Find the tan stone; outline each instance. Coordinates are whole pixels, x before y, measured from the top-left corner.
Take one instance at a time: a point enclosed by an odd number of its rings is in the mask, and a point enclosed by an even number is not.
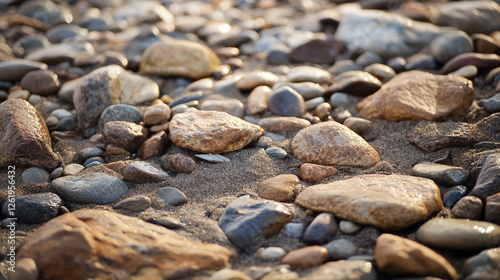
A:
[[[139,150],[139,155],[141,159],[145,160],[156,156],[160,156],[168,142],[168,138],[166,132],[162,131],[155,134],[145,141],[142,144]]]
[[[430,215],[442,209],[442,202],[438,186],[432,180],[423,178],[404,175],[391,175],[372,174],[357,176],[351,179],[341,180],[326,184],[315,185],[307,188],[298,195],[295,202],[299,206],[319,212],[329,212],[340,218],[362,224],[371,225],[384,230],[397,230],[406,228],[426,218]]]
[[[260,120],[259,124],[265,131],[274,132],[284,132],[295,131],[300,130],[311,125],[309,121],[301,118],[293,117],[271,117]]]
[[[22,258],[15,263],[15,272],[10,271],[9,270],[7,275],[9,280],[38,280],[39,278],[39,272],[37,268],[37,266],[34,260],[30,258]]]
[[[429,248],[414,241],[391,234],[383,234],[378,237],[375,248],[375,258],[379,271],[392,275],[399,276],[407,275],[424,276],[433,276],[445,279],[455,279],[458,275],[454,268],[445,258]]]
[[[292,201],[295,195],[295,191],[296,187],[300,182],[299,178],[295,175],[291,174],[283,174],[265,180],[260,183],[257,190],[258,195],[263,198],[283,202]]]
[[[334,167],[307,163],[305,163],[301,165],[300,170],[300,175],[302,179],[309,182],[314,182],[312,183],[318,182],[327,177],[329,177],[337,174],[339,170]]]
[[[252,280],[252,278],[242,272],[236,270],[228,269],[222,269],[215,273],[210,277],[210,280]]]
[[[254,88],[249,95],[247,101],[248,105],[248,109],[251,114],[256,114],[261,113],[267,110],[268,106],[267,102],[269,97],[272,92],[272,89],[267,86],[259,86],[255,88]]]
[[[170,118],[170,108],[168,105],[164,104],[156,104],[147,108],[144,114],[144,125],[149,126],[151,126],[161,124],[167,122]]]
[[[130,279],[136,274],[144,274],[142,269],[150,267],[157,268],[163,279],[179,278],[192,275],[204,270],[221,268],[227,264],[231,253],[228,249],[217,245],[192,242],[187,240],[176,233],[165,228],[145,222],[139,219],[101,210],[90,210],[86,209],[65,214],[49,221],[24,240],[22,244],[18,249],[18,257],[23,258],[32,258],[36,263],[40,272],[40,279],[74,280],[79,279],[107,279],[112,275],[121,274],[125,278]]]
[[[381,160],[376,150],[357,134],[345,126],[334,121],[328,121],[307,127],[298,132],[292,141],[292,147],[294,155],[300,159],[310,163],[314,163],[324,165],[342,165],[364,167],[372,166]]]
[[[259,86],[266,86],[271,87],[279,81],[279,77],[274,74],[270,72],[264,71],[254,71],[244,75],[236,84],[236,87],[240,90],[245,91],[252,90]]]
[[[328,257],[328,250],[321,246],[309,246],[303,248],[292,251],[285,255],[281,260],[281,264],[287,264],[294,267],[307,268],[317,266],[323,263]]]
[[[415,70],[406,72],[399,74],[382,86],[382,88],[375,93],[367,97],[357,104],[360,113],[363,118],[385,119],[389,121],[416,120],[428,120],[437,121],[452,117],[461,116],[467,112],[474,98],[474,93],[473,86],[471,81],[461,77],[446,75],[436,75],[425,72]]]
[[[24,100],[18,99],[6,100],[0,104],[0,166],[5,167],[12,165],[19,167],[25,166],[36,167],[52,170],[58,165],[58,156],[53,152],[50,135],[48,129],[42,116],[31,104]]]
[[[216,154],[223,153],[243,148],[250,143],[256,140],[266,132],[260,127],[223,112],[211,111],[190,111],[188,112],[176,114],[171,120],[169,128],[172,142],[180,147],[203,153],[211,153]]]
[[[220,61],[216,54],[209,48],[199,43],[183,40],[170,40],[155,43],[148,47],[143,54],[140,67],[140,73],[148,75],[173,76],[181,76],[193,79],[199,79],[207,77],[220,65]]]

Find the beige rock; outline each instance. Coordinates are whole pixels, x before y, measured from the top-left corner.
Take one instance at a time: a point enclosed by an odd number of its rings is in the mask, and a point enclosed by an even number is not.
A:
[[[378,237],[375,248],[375,258],[378,269],[382,272],[392,275],[401,276],[405,275],[426,276],[433,276],[445,279],[454,279],[459,276],[453,267],[445,258],[429,248],[414,241],[391,234],[383,234]]]
[[[384,230],[397,230],[406,228],[426,218],[430,215],[442,209],[442,202],[438,186],[432,180],[423,178],[404,175],[392,175],[370,174],[325,184],[315,185],[307,188],[298,195],[295,202],[299,206],[319,212],[329,212],[340,218],[362,224],[371,225]]]
[[[328,257],[328,250],[321,246],[309,246],[303,248],[292,251],[285,255],[281,260],[281,264],[287,264],[294,267],[307,268],[317,266],[323,263]]]
[[[252,278],[242,272],[236,270],[228,269],[222,269],[215,273],[210,277],[210,280],[252,280]]]
[[[264,71],[254,71],[244,75],[238,82],[237,80],[236,86],[239,90],[244,91],[254,90],[253,89],[259,86],[266,86],[271,87],[279,81],[279,77],[274,74],[270,72]]]
[[[366,261],[362,260],[353,260],[351,261],[343,260],[325,263],[312,271],[313,272],[300,279],[307,280],[309,279],[314,280],[333,280],[331,279],[340,280],[377,280],[377,275],[376,271],[371,262]]]
[[[345,126],[334,121],[328,121],[322,123],[316,124],[303,129],[293,138],[292,143],[293,154],[300,159],[310,163],[314,163],[324,165],[342,165],[364,167],[372,166],[381,160],[376,150],[372,147],[361,137]]]
[[[296,187],[300,182],[299,178],[295,175],[289,174],[283,174],[265,180],[260,183],[257,190],[258,195],[263,198],[283,202],[287,202],[293,200],[295,195],[295,191]]]
[[[146,128],[141,125],[129,122],[123,121],[111,121],[104,124],[103,135],[103,139],[105,144],[111,144],[124,149],[130,152],[134,152],[148,137],[148,132]]]
[[[39,278],[39,272],[37,268],[37,266],[34,260],[30,258],[22,258],[16,262],[15,268],[15,272],[9,271],[7,275],[9,280],[38,280]]]
[[[256,114],[261,113],[267,110],[268,106],[267,101],[272,91],[268,86],[259,86],[255,88],[254,88],[249,95],[247,101],[248,105],[248,109],[251,114]]]
[[[212,74],[216,67],[220,66],[220,61],[216,54],[209,48],[199,43],[182,40],[170,40],[155,43],[148,47],[143,54],[140,67],[140,73],[148,75],[173,76],[180,76],[192,79],[199,79],[204,78]]]
[[[156,104],[147,108],[144,114],[144,125],[147,126],[151,126],[161,124],[167,122],[170,118],[170,108],[168,105],[164,104]]]
[[[367,118],[385,119],[389,121],[416,120],[428,120],[437,121],[452,117],[461,116],[468,110],[474,98],[474,92],[472,82],[464,78],[448,75],[436,75],[416,70],[402,73],[398,75],[382,86],[382,88],[375,93],[367,97],[356,105],[359,110],[362,117]]]
[[[221,268],[228,263],[231,251],[218,245],[198,243],[188,241],[176,233],[165,228],[145,222],[139,219],[101,210],[92,210],[84,209],[65,214],[49,221],[25,239],[18,249],[18,257],[23,258],[32,258],[38,266],[41,279],[67,280],[82,279],[106,279],[119,273],[125,278],[131,279],[135,274],[143,273],[141,269],[151,267],[156,268],[160,271],[162,279],[179,278],[192,275],[204,270]]]
[[[216,154],[223,153],[243,148],[263,135],[265,131],[260,127],[223,112],[211,111],[190,111],[188,112],[176,114],[172,119],[169,127],[171,138],[173,143],[183,148],[203,153],[211,153]]]
[[[141,147],[139,149],[139,157],[144,160],[157,156],[161,155],[168,142],[168,138],[166,132],[164,131],[160,131],[152,136],[148,139],[142,143]]]
[[[311,125],[309,121],[301,118],[293,117],[271,117],[269,118],[265,118],[260,121],[259,124],[265,131],[274,132],[284,132],[297,131],[307,127]]]
[[[300,170],[300,177],[304,180],[310,182],[314,182],[312,183],[318,182],[327,177],[329,177],[337,174],[339,170],[334,167],[307,163],[305,163],[301,165]]]
[[[225,112],[229,114],[239,118],[243,118],[245,113],[244,108],[244,104],[240,100],[232,98],[225,98],[223,99],[212,99],[204,100],[201,104],[199,108],[200,110],[213,111],[218,111]]]
[[[42,116],[31,104],[24,100],[20,99],[13,99],[5,101],[0,104],[0,166],[5,167],[12,165],[19,167],[24,166],[37,167],[52,170],[58,165],[58,158],[52,149],[52,143],[48,129]]]

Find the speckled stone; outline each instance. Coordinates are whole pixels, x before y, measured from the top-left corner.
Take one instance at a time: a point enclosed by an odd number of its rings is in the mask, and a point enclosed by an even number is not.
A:
[[[331,94],[338,92],[341,92],[363,97],[367,96],[374,93],[381,88],[382,84],[377,78],[367,72],[363,71],[348,71],[339,75],[333,80],[333,84],[326,90],[326,93]]]
[[[338,173],[338,169],[332,166],[327,166],[308,163],[303,163],[305,164],[302,164],[299,171],[300,171],[300,175],[301,179],[310,182],[315,183],[320,181],[325,178],[335,175]]]
[[[270,118],[265,118],[259,121],[259,126],[263,128],[267,132],[277,132],[275,133],[284,132],[297,131],[302,129],[311,125],[311,123],[305,119],[294,117],[268,117]]]
[[[111,144],[115,146],[120,147],[130,152],[134,152],[147,139],[148,135],[148,131],[144,126],[133,123],[124,121],[111,121],[104,124],[103,135],[104,143],[108,145]]]

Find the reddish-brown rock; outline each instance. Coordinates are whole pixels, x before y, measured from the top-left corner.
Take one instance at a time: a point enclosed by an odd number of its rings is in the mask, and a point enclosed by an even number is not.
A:
[[[294,267],[307,268],[317,266],[323,263],[328,257],[328,250],[321,246],[309,246],[303,248],[292,251],[285,255],[281,260],[281,264],[287,264]]]
[[[181,173],[192,173],[196,168],[197,164],[195,160],[191,157],[185,154],[174,154],[168,158],[168,165],[170,169],[176,172]]]
[[[450,60],[443,66],[442,70],[442,74],[447,74],[452,72],[464,66],[468,65],[472,65],[476,66],[479,72],[485,72],[500,66],[500,56],[493,54],[471,53],[466,53],[459,55]]]
[[[287,202],[293,200],[295,195],[295,191],[297,186],[300,182],[299,178],[295,175],[291,174],[283,174],[265,180],[261,182],[258,186],[257,192],[260,197],[267,199],[283,202]]]
[[[141,125],[129,122],[123,121],[111,121],[104,124],[103,135],[103,139],[106,144],[111,144],[124,149],[130,152],[134,152],[148,137],[148,132],[146,128]]]
[[[321,180],[330,176],[336,175],[338,173],[338,169],[332,166],[327,166],[308,163],[305,163],[301,165],[300,170],[300,176],[303,180],[314,183],[317,182],[321,181]]]
[[[162,131],[155,134],[145,141],[142,144],[139,150],[139,155],[141,159],[145,160],[156,156],[160,156],[168,142],[168,138],[166,132]]]
[[[326,93],[330,95],[337,92],[341,92],[364,97],[369,95],[379,90],[382,84],[377,78],[367,72],[363,71],[348,71],[341,74],[335,78],[332,85],[327,89]]]
[[[57,75],[53,72],[49,70],[34,70],[36,71],[31,71],[26,74],[20,82],[20,86],[24,89],[28,90],[31,94],[35,94],[44,96],[54,94],[56,94],[60,86],[60,83]]]

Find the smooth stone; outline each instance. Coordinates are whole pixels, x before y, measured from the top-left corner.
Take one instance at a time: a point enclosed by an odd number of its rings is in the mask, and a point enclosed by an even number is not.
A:
[[[472,39],[464,32],[460,31],[458,32],[451,32],[440,35],[433,40],[432,41],[429,46],[432,57],[437,61],[442,64],[446,63],[453,58],[461,54],[471,52],[473,51],[473,44]]]
[[[127,166],[123,172],[124,180],[128,182],[137,183],[162,182],[163,181],[170,176],[159,167],[151,163],[144,161],[136,161],[131,163]]]
[[[175,218],[171,217],[161,217],[157,219],[157,223],[160,225],[169,229],[178,229],[183,227],[183,223],[179,220]]]
[[[319,68],[310,66],[297,66],[292,68],[291,68],[287,75],[287,80],[293,83],[310,82],[319,84],[323,84],[330,83],[332,77],[329,72]]]
[[[93,162],[92,162],[86,165],[83,166],[86,168],[90,168],[95,166],[102,165],[103,163],[95,161]]]
[[[279,232],[283,225],[292,219],[292,213],[281,204],[276,202],[268,201],[261,201],[249,198],[248,196],[243,196],[238,198],[228,205],[222,215],[219,219],[218,223],[220,227],[224,232],[230,241],[239,248],[245,250],[251,250],[252,246],[256,240],[262,236],[267,238],[272,236]]]
[[[39,167],[48,170],[54,170],[58,164],[58,156],[53,152],[51,138],[47,127],[42,116],[31,104],[24,100],[18,99],[6,100],[0,104],[0,131],[3,131],[0,135],[0,166],[5,167],[11,165],[18,167],[26,166],[31,167]]]
[[[230,250],[218,245],[190,241],[176,233],[163,227],[145,222],[137,218],[118,214],[103,210],[85,209],[63,215],[48,222],[27,238],[18,252],[19,259],[27,257],[33,258],[37,264],[41,275],[49,279],[87,279],[109,275],[121,275],[129,280],[135,278],[138,266],[144,269],[142,261],[147,258],[147,268],[159,268],[157,278],[146,277],[141,279],[163,279],[185,277],[193,277],[198,273],[223,267],[228,264],[231,254]],[[105,273],[102,267],[106,267]]]
[[[294,223],[290,222],[285,225],[285,231],[288,237],[301,240],[302,237],[305,229],[304,224],[300,223]]]
[[[69,164],[64,167],[64,172],[62,173],[66,176],[70,176],[75,175],[79,172],[84,169],[84,166],[79,164],[74,163],[70,163],[72,164]]]
[[[349,117],[344,120],[343,124],[354,132],[361,136],[364,136],[369,133],[373,126],[373,124],[371,121],[361,118],[353,117]]]
[[[282,87],[287,86],[293,89],[299,93],[304,99],[305,100],[309,100],[323,95],[325,90],[324,89],[320,84],[311,82],[301,82],[297,83],[287,82],[278,82],[273,86],[273,90],[276,90]]]
[[[199,43],[182,40],[171,40],[169,41],[157,42],[148,47],[144,52],[141,60],[140,73],[147,75],[174,76],[180,76],[192,79],[199,79],[204,78],[212,74],[216,67],[220,65],[220,61],[216,54],[209,48]]]
[[[239,118],[243,118],[245,114],[244,105],[240,100],[234,98],[214,99],[205,99],[200,105],[198,109],[208,111],[216,111],[225,112],[231,115]]]
[[[215,153],[213,154],[223,153],[240,149],[257,139],[264,134],[264,130],[260,127],[223,112],[209,111],[191,111],[177,114],[172,118],[169,128],[171,138],[173,143],[180,147],[191,150],[203,153]]]
[[[394,69],[384,64],[379,63],[375,63],[367,66],[362,70],[366,72],[379,79],[380,81],[385,82],[389,80],[396,75],[396,73]]]
[[[329,72],[336,76],[348,71],[355,71],[362,70],[362,67],[361,67],[353,61],[349,59],[342,59],[335,62],[332,67],[329,68],[328,71]]]
[[[46,32],[47,39],[52,43],[57,44],[63,42],[64,40],[76,37],[84,37],[88,35],[88,30],[72,24],[67,24],[69,25],[61,25],[53,27]]]
[[[236,86],[239,90],[244,91],[250,91],[254,89],[259,86],[264,86],[271,87],[279,81],[279,77],[271,72],[265,71],[253,71],[244,75],[236,82]]]
[[[55,73],[49,70],[33,70],[24,75],[20,82],[20,86],[24,89],[29,91],[31,94],[35,94],[39,95],[44,96],[55,94],[58,92],[60,84],[58,77]]]
[[[45,170],[41,168],[36,167],[32,167],[27,169],[21,173],[21,179],[22,183],[26,184],[41,183],[49,182],[50,178],[50,173]]]
[[[144,160],[155,157],[160,156],[163,152],[168,143],[168,137],[165,131],[161,131],[153,135],[145,141],[144,141],[139,149],[139,157]]]
[[[138,124],[143,121],[144,115],[143,117],[143,112],[139,109],[133,106],[125,104],[119,104],[115,105],[112,105],[106,108],[102,113],[100,117],[99,124],[99,128],[103,130],[105,123],[112,121],[125,121],[134,123]]]
[[[378,269],[382,272],[396,276],[408,275],[423,276],[433,276],[445,279],[455,279],[459,276],[454,268],[445,258],[429,248],[414,241],[394,235],[386,233],[378,236],[375,247],[375,258]]]
[[[268,247],[267,248],[263,248],[263,249],[258,251],[258,257],[263,259],[266,260],[278,260],[282,258],[286,253],[286,252],[283,248],[279,247]]]
[[[468,195],[474,196],[480,198],[484,202],[488,196],[490,196],[500,192],[500,153],[486,155],[483,160],[481,170],[477,179],[476,183],[474,187]]]
[[[137,212],[141,212],[152,206],[152,199],[146,196],[133,196],[122,200],[113,206],[114,209],[123,209],[132,211]]]
[[[329,254],[329,258],[335,260],[346,259],[354,255],[357,249],[356,245],[347,239],[338,239],[330,242],[322,246],[324,247],[328,250]]]
[[[165,203],[170,206],[179,206],[184,204],[188,202],[188,197],[187,199],[186,195],[176,188],[172,187],[164,187],[157,190],[157,193],[160,198],[164,200]]]
[[[302,63],[329,64],[334,63],[336,58],[341,52],[343,48],[343,43],[333,38],[329,38],[327,39],[313,39],[292,49],[288,55],[291,60]]]
[[[471,65],[477,66],[478,72],[487,72],[495,68],[500,66],[500,56],[493,54],[483,54],[470,52],[468,53],[464,53],[456,56],[447,62],[443,67],[441,71],[442,74],[447,74],[457,70],[464,66]]]
[[[18,59],[14,60],[0,62],[0,81],[13,82],[20,81],[28,72],[38,70],[45,70],[48,68],[47,64],[29,60],[23,59]]]
[[[68,102],[73,102],[73,99],[74,93],[79,85],[82,79],[83,81],[83,77],[81,77],[76,79],[68,81],[62,84],[60,88],[58,93],[58,97],[63,101]]]
[[[55,116],[56,118],[61,119],[72,117],[74,116],[68,111],[64,109],[57,109],[51,112],[51,116]]]
[[[455,2],[445,3],[444,5],[440,6],[435,19],[435,23],[438,25],[447,26],[453,26],[470,34],[477,33],[489,34],[489,33],[500,29],[500,6],[493,1],[464,1],[462,2]]]
[[[314,219],[311,223],[306,229],[303,236],[303,240],[307,243],[318,244],[324,244],[330,241],[337,234],[338,230],[338,226],[337,222],[335,218],[332,214],[328,213],[322,213],[317,216]]]
[[[90,147],[82,149],[78,153],[79,157],[87,163],[87,160],[91,158],[98,157],[100,157],[104,155],[104,151],[101,149],[97,147]]]
[[[463,184],[467,182],[468,176],[468,171],[460,167],[455,167],[436,163],[428,162],[424,162],[416,165],[412,168],[412,173],[416,176],[428,178],[434,181],[438,184],[442,185],[453,186]]]
[[[77,120],[76,118],[72,116],[72,117],[65,118],[58,121],[57,125],[51,128],[51,130],[56,131],[77,131],[79,127],[78,126]]]
[[[211,276],[209,280],[252,280],[252,278],[242,272],[235,270],[226,268],[218,271]]]
[[[159,22],[168,25],[174,23],[174,17],[170,11],[165,7],[159,3],[153,2],[147,2],[141,3],[135,2],[131,2],[127,4],[120,7],[114,11],[113,17],[116,22],[124,21],[128,23],[129,26],[138,25],[142,23],[155,22]]]
[[[330,105],[334,108],[345,107],[354,104],[358,103],[361,99],[361,97],[360,97],[346,93],[338,92],[332,94],[329,101]]]
[[[196,157],[209,162],[216,163],[230,162],[230,159],[218,154],[195,154],[195,158]]]
[[[489,113],[493,113],[500,112],[500,93],[497,93],[497,94],[487,99],[483,99],[479,100],[477,104],[482,107]]]
[[[448,74],[449,75],[457,76],[466,78],[471,79],[477,76],[478,74],[478,70],[476,66],[472,65],[466,65],[468,66],[464,66]]]
[[[294,117],[271,117],[260,120],[258,125],[263,128],[267,132],[277,132],[275,133],[283,132],[298,131],[311,125],[311,123],[305,119]]]
[[[378,55],[376,53],[369,51],[365,51],[367,52],[363,52],[355,61],[356,64],[363,68],[369,65],[377,63],[383,63],[383,59]]]
[[[272,157],[276,157],[282,159],[284,159],[288,154],[284,149],[277,147],[270,147],[265,150],[266,154]]]
[[[490,196],[486,198],[485,209],[484,214],[485,212],[485,221],[493,223],[500,225],[500,194],[497,193],[497,194]]]
[[[95,156],[97,157],[91,157],[86,160],[85,161],[83,165],[86,167],[84,168],[88,168],[88,165],[95,163],[97,163],[104,164],[105,162],[103,158]]]
[[[425,120],[438,121],[449,117],[460,116],[466,113],[472,103],[474,92],[472,82],[466,78],[444,75],[436,75],[420,71],[413,70],[399,74],[382,86],[380,90],[364,99],[355,106],[360,110],[361,117],[369,119],[373,118],[391,121],[414,120]],[[436,100],[430,104],[428,100]]]
[[[170,123],[168,122],[161,124],[150,127],[149,130],[152,133],[157,133],[163,131],[167,132],[169,128]]]
[[[454,218],[464,219],[477,220],[481,220],[483,216],[484,209],[484,205],[481,199],[473,196],[465,196],[458,201],[453,207],[451,211],[451,216]]]
[[[185,94],[184,94],[173,100],[169,103],[169,105],[172,109],[172,114],[173,112],[173,108],[177,106],[177,105],[186,104],[191,101],[198,100],[200,100],[208,96],[207,95],[207,94],[202,91],[196,91],[196,92]]]
[[[425,223],[417,230],[416,237],[418,240],[426,245],[433,247],[445,249],[460,250],[480,250],[488,248],[500,246],[500,226],[487,222],[449,218],[434,218]]]
[[[433,57],[431,55],[421,54],[416,54],[406,59],[408,60],[405,66],[405,70],[409,71],[412,70],[433,70],[437,68],[437,64]]]
[[[295,175],[289,174],[285,174],[272,177],[267,179],[259,183],[257,189],[257,193],[260,197],[281,202],[287,202],[293,200],[295,195],[295,191],[298,186],[300,182],[299,178]]]
[[[364,280],[373,280],[377,279],[377,273],[372,263],[368,261],[362,260],[341,260],[339,261],[329,262],[320,266],[307,275],[305,279],[326,280],[332,279],[345,280],[355,279]]]
[[[306,110],[311,110],[315,109],[318,105],[322,104],[325,101],[323,97],[318,97],[305,101],[305,104]],[[327,104],[329,105],[328,102]]]
[[[168,105],[164,104],[156,104],[147,108],[144,113],[144,125],[147,126],[151,126],[163,123],[169,120],[170,118],[170,108]]]
[[[250,93],[247,100],[248,108],[248,110],[252,115],[264,112],[268,109],[268,99],[272,91],[268,86],[256,86]]]
[[[330,104],[326,102],[323,102],[314,108],[313,115],[318,117],[321,120],[327,120],[330,116],[330,112],[332,109],[331,105]],[[322,99],[321,97],[322,101],[324,101],[323,97]]]
[[[120,147],[130,152],[133,152],[139,148],[142,143],[146,140],[148,136],[148,132],[146,128],[141,125],[129,122],[123,121],[108,121],[104,126],[103,133],[103,137],[104,143],[108,145],[111,144],[115,146]]]
[[[7,100],[15,99],[19,99],[28,100],[30,95],[29,91],[25,90],[17,90],[10,92],[8,95]]]
[[[471,39],[473,40],[474,48],[475,52],[480,53],[496,53],[499,49],[500,51],[500,42],[497,42],[496,40],[489,36],[484,34],[477,33],[471,35]]]
[[[451,208],[462,198],[465,197],[466,194],[468,190],[465,186],[455,186],[451,188],[450,188],[444,193],[443,198],[443,203],[444,207]]]
[[[196,169],[197,165],[196,161],[193,158],[186,154],[174,154],[168,158],[168,167],[173,171],[179,173],[187,173],[187,174],[191,173]]]
[[[18,13],[49,25],[66,24],[70,23],[73,19],[71,12],[67,7],[58,5],[50,1],[41,0],[43,1],[30,1],[22,3],[19,8]]]
[[[365,140],[348,128],[334,121],[328,121],[304,128],[296,134],[292,141],[292,147],[294,155],[300,159],[310,163],[314,163],[324,165],[342,165],[364,167],[372,166],[379,162],[380,158],[376,150],[368,144]]]
[[[50,176],[50,180],[51,179],[53,180],[62,176],[64,169],[63,167],[59,167],[55,169],[51,172]]]
[[[67,43],[63,43],[52,45],[42,48],[34,50],[27,54],[25,58],[29,60],[34,61],[50,64],[55,64],[60,63],[66,61],[71,61],[78,55],[94,55],[95,53],[94,47],[90,43],[86,42],[71,42]]]
[[[287,264],[293,267],[304,268],[314,267],[322,264],[328,257],[328,251],[326,248],[319,246],[310,246],[295,250],[294,250],[286,254],[281,260],[281,264]]]
[[[299,170],[301,179],[308,182],[315,183],[320,181],[325,178],[335,175],[339,172],[335,167],[331,166],[327,166],[308,163],[305,163],[301,165]]]
[[[31,258],[22,258],[16,262],[15,272],[9,271],[8,271],[7,275],[9,280],[38,280],[39,278],[39,273],[36,262]]]
[[[43,223],[50,220],[58,215],[58,210],[62,203],[61,197],[53,193],[39,193],[22,196],[15,197],[15,208],[14,213],[19,222],[31,224]],[[9,201],[6,201],[3,205],[2,212],[5,217],[12,217],[9,213]]]
[[[480,254],[474,256],[467,259],[464,265],[464,275],[470,280],[493,280],[497,278],[500,273],[499,265],[500,263],[500,249],[496,248],[492,249],[483,250]]]
[[[273,91],[270,95],[268,99],[268,107],[271,112],[275,114],[280,116],[293,117],[302,117],[306,111],[304,98],[296,91],[288,86],[285,86]]]
[[[333,94],[331,93],[341,92],[357,96],[364,97],[374,93],[381,88],[382,84],[377,78],[367,72],[363,71],[349,71],[343,73],[339,75],[334,79],[332,84],[326,91],[327,94]]]
[[[432,152],[443,148],[452,147],[468,147],[472,142],[473,138],[472,133],[474,128],[471,124],[459,122],[436,122],[424,121],[418,123],[414,128],[414,129],[407,134],[407,139],[421,150],[425,152]]]
[[[66,176],[52,180],[52,186],[56,192],[69,202],[84,204],[106,204],[115,202],[122,196],[123,196],[128,189],[128,187],[126,183],[120,179],[103,173],[94,173],[78,176]]]
[[[403,229],[423,220],[433,213],[442,209],[442,203],[439,189],[435,183],[428,179],[403,175],[372,175],[362,175],[349,179],[337,181],[326,184],[315,185],[307,188],[296,197],[295,204],[314,211],[329,212],[342,219],[346,219],[357,223],[369,225],[385,230],[394,230]]]
[[[362,228],[362,226],[358,224],[351,221],[346,220],[342,220],[341,222],[340,220],[339,227],[340,231],[346,234],[352,234],[358,231]]]

